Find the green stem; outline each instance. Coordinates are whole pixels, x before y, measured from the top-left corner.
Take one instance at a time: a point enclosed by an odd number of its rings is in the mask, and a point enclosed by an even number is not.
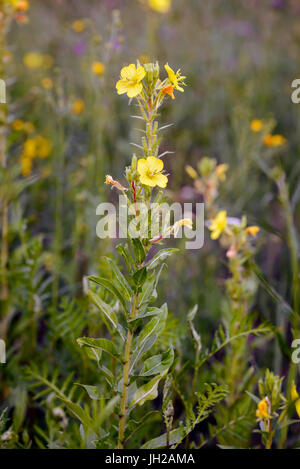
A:
[[[125,362],[123,368],[123,382],[121,400],[121,409],[119,426],[118,449],[124,449],[125,430],[126,428],[127,404],[128,395],[129,379],[130,362],[133,337],[134,333],[128,329],[125,350]],[[135,319],[136,315],[138,300],[138,295],[136,294],[133,298],[130,319],[131,321]]]

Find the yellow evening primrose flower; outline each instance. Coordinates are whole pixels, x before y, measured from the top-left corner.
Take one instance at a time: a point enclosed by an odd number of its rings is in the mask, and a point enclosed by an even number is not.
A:
[[[130,65],[123,67],[120,73],[121,79],[116,83],[116,87],[118,94],[122,94],[127,93],[128,98],[133,98],[140,94],[143,88],[142,81],[146,74],[145,69],[141,66],[136,67],[135,64],[130,64]]]
[[[28,11],[29,7],[29,4],[27,0],[18,0],[15,5],[15,10],[18,11],[23,12]]]
[[[158,186],[162,188],[166,187],[168,180],[167,176],[165,176],[162,172],[164,165],[162,160],[155,157],[151,156],[146,159],[143,158],[138,160],[137,169],[140,176],[140,182],[145,185],[152,187]]]
[[[268,403],[266,399],[267,398],[263,398],[258,404],[256,412],[256,417],[260,420],[262,420],[270,418],[268,411]]]
[[[263,122],[261,120],[255,119],[251,121],[250,126],[250,127],[253,132],[257,132],[261,131],[263,126]]]
[[[296,386],[294,381],[293,380],[291,391],[291,398],[294,404],[295,404],[297,414],[300,419],[300,397],[297,391]]]
[[[166,14],[170,9],[171,7],[171,0],[148,0],[148,5],[149,3],[150,8],[160,13]]]
[[[101,62],[97,61],[92,64],[92,70],[95,75],[99,76],[103,75],[103,74],[105,70],[105,65]]]
[[[220,211],[216,216],[216,217],[211,220],[211,225],[210,223],[209,229],[212,233],[211,234],[211,239],[215,240],[218,239],[227,225],[227,212],[225,211]]]
[[[166,70],[168,74],[168,78],[170,83],[173,88],[179,91],[184,92],[184,90],[180,85],[186,86],[184,82],[182,81],[186,78],[185,76],[181,76],[180,71],[180,69],[175,73],[171,67],[167,63],[165,66],[165,70]]]

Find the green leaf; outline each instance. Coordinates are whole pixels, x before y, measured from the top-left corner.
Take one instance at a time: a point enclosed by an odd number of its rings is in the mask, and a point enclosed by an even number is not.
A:
[[[174,353],[173,348],[171,348],[164,353],[151,357],[144,362],[144,366],[140,376],[149,376],[154,375],[161,374],[168,370],[172,364],[174,359]]]
[[[157,376],[147,383],[139,388],[136,392],[133,397],[133,399],[130,405],[130,408],[136,405],[142,406],[147,400],[152,400],[156,398],[158,394],[158,386],[159,382],[162,378],[161,374],[160,376]]]
[[[127,268],[129,273],[131,273],[133,272],[133,268],[132,267],[134,264],[134,262],[128,248],[128,245],[126,244],[124,245],[120,244],[116,246],[116,248],[117,252],[123,257],[126,263]]]
[[[110,292],[115,298],[119,300],[123,307],[127,315],[128,311],[126,303],[122,294],[114,285],[111,281],[101,277],[91,276],[89,276],[88,279],[100,285]]]
[[[133,246],[137,264],[141,264],[144,262],[146,255],[144,248],[139,238],[133,238],[131,239]]]
[[[117,265],[113,259],[106,257],[106,261],[111,268],[115,276],[115,280],[118,284],[118,288],[127,300],[130,301],[133,294],[132,290],[124,276]]]
[[[147,272],[146,267],[144,267],[135,272],[135,273],[132,278],[134,282],[136,287],[136,288],[137,293],[145,282],[147,278]]]
[[[91,429],[95,429],[92,421],[90,417],[84,409],[78,404],[66,399],[60,398],[58,395],[58,397],[65,405],[68,409],[75,417],[79,419],[82,424],[87,428]]]
[[[100,339],[83,337],[77,339],[77,343],[78,343],[80,347],[85,346],[90,347],[94,349],[99,349],[104,351],[111,355],[114,358],[123,363],[123,359],[117,351],[117,350],[113,342],[107,339],[101,338]]]
[[[179,251],[179,249],[175,248],[166,248],[168,249],[163,249],[158,252],[146,265],[148,270],[151,270],[155,268],[156,267],[168,257],[172,255],[174,253]]]
[[[165,448],[167,445],[167,433],[165,433],[145,443],[141,448],[142,449],[148,449]],[[179,428],[172,430],[169,434],[169,443],[171,446],[175,444],[179,443],[184,439],[185,435],[185,431],[184,427],[179,427]]]
[[[108,319],[116,330],[118,330],[119,333],[122,339],[125,340],[125,337],[124,332],[122,328],[118,323],[117,317],[113,310],[111,306],[102,300],[99,295],[98,295],[91,290],[89,290],[89,295],[94,304],[97,306]]]
[[[106,398],[101,394],[99,387],[90,385],[86,385],[79,383],[73,383],[79,386],[84,388],[92,400],[98,400]]]

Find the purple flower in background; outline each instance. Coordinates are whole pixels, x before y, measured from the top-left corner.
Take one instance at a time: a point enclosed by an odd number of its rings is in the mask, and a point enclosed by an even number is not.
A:
[[[75,43],[72,49],[74,54],[79,55],[84,55],[86,52],[86,43],[83,41],[79,41]]]
[[[272,7],[278,9],[280,9],[286,6],[286,4],[285,0],[272,0]]]
[[[122,42],[120,37],[118,36],[117,36],[113,38],[110,43],[111,49],[116,52],[120,52],[122,48]]]

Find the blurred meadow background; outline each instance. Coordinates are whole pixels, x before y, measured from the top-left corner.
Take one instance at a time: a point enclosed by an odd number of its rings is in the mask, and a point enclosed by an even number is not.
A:
[[[1,105],[1,150],[0,193],[2,238],[1,247],[1,295],[0,338],[6,341],[6,364],[0,364],[0,446],[12,448],[51,447],[86,448],[76,420],[56,398],[74,382],[99,383],[98,372],[75,341],[79,336],[97,337],[103,333],[103,324],[86,294],[86,275],[105,275],[107,267],[102,257],[112,252],[118,240],[100,240],[96,235],[96,207],[101,202],[116,200],[116,193],[104,184],[106,174],[121,181],[135,149],[130,143],[140,139],[128,100],[117,95],[115,87],[122,67],[131,63],[159,62],[162,67],[166,63],[186,76],[186,88],[164,106],[161,115],[163,125],[173,123],[165,130],[160,152],[171,151],[163,160],[169,177],[167,195],[169,200],[183,202],[207,202],[200,182],[218,165],[229,165],[212,201],[231,218],[247,217],[247,224],[259,227],[259,232],[251,242],[251,260],[243,278],[244,294],[255,325],[267,321],[272,325],[268,333],[243,342],[238,371],[231,369],[230,356],[220,353],[202,373],[201,379],[220,383],[244,377],[250,392],[257,395],[257,384],[267,368],[288,379],[292,340],[298,327],[299,301],[300,160],[299,153],[300,106],[291,102],[292,81],[299,77],[300,37],[300,3],[296,0],[185,1],[125,0],[31,0],[26,8],[16,11],[13,1],[9,26],[5,22],[3,0],[0,15],[0,76],[7,85],[7,105]],[[184,250],[184,240],[166,240],[166,247],[180,247],[180,252],[170,258],[160,277],[157,296],[168,303],[169,315],[161,341],[174,344],[180,366],[188,370],[194,355],[193,337],[187,315],[197,303],[199,309],[192,322],[201,337],[202,347],[208,347],[219,325],[230,321],[232,293],[230,281],[235,275],[229,269],[225,245],[211,238],[206,229],[204,247],[198,250]],[[256,427],[256,405],[241,387],[244,400],[235,418],[247,421],[243,427],[225,428],[233,417],[224,403],[209,422],[194,428],[186,447],[245,447],[262,445],[258,435],[252,432]],[[150,437],[160,434],[160,421],[153,418],[129,447],[138,447]],[[292,447],[299,441],[299,425],[296,421],[287,434],[280,436],[278,445]],[[181,419],[183,405],[175,385],[174,406],[175,418]],[[187,389],[192,378],[187,370],[182,384]],[[206,168],[208,158],[215,160],[211,170]],[[159,398],[152,405],[157,410],[161,406]],[[284,380],[283,389],[288,392],[288,383]],[[298,382],[295,369],[291,375]]]

